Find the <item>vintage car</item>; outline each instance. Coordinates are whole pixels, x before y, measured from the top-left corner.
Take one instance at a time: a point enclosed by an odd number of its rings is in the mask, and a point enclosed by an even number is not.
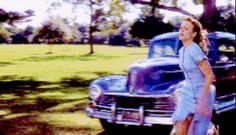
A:
[[[149,44],[148,59],[140,60],[129,66],[127,76],[121,75],[112,75],[96,79],[89,85],[89,97],[90,99],[86,111],[87,116],[99,119],[102,125],[105,130],[111,130],[115,128],[130,125],[143,126],[164,125],[168,126],[172,125],[171,116],[177,104],[176,99],[179,93],[176,90],[184,80],[183,73],[179,67],[178,51],[182,45],[182,43],[178,38],[178,32],[170,32],[154,37]],[[232,129],[227,129],[230,125],[228,121],[232,119],[235,111],[235,92],[236,88],[234,83],[235,81],[235,35],[230,33],[222,32],[215,32],[213,33],[209,33],[208,36],[210,42],[208,59],[216,76],[216,81],[214,84],[216,88],[216,100],[214,106],[212,123],[209,129],[213,128],[222,135],[226,134],[226,132],[235,133]],[[174,130],[172,132],[174,135]]]

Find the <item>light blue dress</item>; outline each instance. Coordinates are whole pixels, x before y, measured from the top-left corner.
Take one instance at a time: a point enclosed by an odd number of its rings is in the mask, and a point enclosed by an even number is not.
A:
[[[180,61],[179,65],[182,70],[183,70],[185,78],[184,82],[180,83],[178,89],[177,87],[179,93],[177,106],[175,111],[172,116],[173,124],[177,121],[184,121],[189,114],[194,114],[194,117],[192,122],[189,128],[188,135],[206,135],[207,130],[211,121],[212,111],[215,98],[215,87],[212,85],[210,88],[209,100],[208,107],[210,114],[207,116],[201,115],[197,113],[196,112],[196,108],[197,100],[200,94],[202,93],[204,85],[205,79],[204,75],[202,73],[198,67],[197,63],[204,59],[208,59],[204,53],[201,49],[196,43],[192,43],[192,44],[186,47],[182,47],[179,51]]]

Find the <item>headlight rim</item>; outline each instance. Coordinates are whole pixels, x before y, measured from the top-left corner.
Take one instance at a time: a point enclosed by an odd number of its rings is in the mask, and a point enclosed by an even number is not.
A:
[[[89,89],[89,95],[90,99],[95,100],[96,100],[102,95],[103,91],[103,90],[99,85],[95,84],[94,84],[90,86]]]

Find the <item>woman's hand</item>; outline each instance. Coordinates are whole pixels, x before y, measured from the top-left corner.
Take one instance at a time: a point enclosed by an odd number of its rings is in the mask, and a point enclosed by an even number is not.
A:
[[[211,115],[211,110],[209,108],[209,100],[208,96],[202,96],[198,99],[196,109],[196,113],[207,116],[207,117]]]

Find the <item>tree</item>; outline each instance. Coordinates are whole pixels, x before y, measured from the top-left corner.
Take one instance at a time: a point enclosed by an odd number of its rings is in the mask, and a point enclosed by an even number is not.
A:
[[[93,5],[96,3],[98,3],[102,1],[103,0],[88,0],[90,1],[86,0],[66,0],[68,1],[62,0],[56,0],[58,1],[53,1],[51,4],[51,8],[48,9],[48,11],[50,11],[56,8],[61,6],[64,3],[69,3],[73,5],[73,9],[72,10],[76,11],[76,10],[78,7],[78,5],[86,5],[90,11],[89,10],[90,14],[90,18],[89,31],[89,36],[90,50],[89,54],[93,54],[94,53],[92,41],[93,39],[92,33],[96,30],[96,26],[95,28],[93,20],[99,16],[93,16],[93,13],[95,13],[96,15],[103,12],[99,12],[102,10],[98,10],[94,12],[93,9]],[[75,16],[73,20],[76,20],[76,16]]]
[[[186,11],[181,9],[182,8],[177,7],[177,0],[172,0],[171,3],[174,6],[165,6],[164,3],[170,2],[170,0],[129,0],[133,3],[137,3],[145,5],[149,5],[153,8],[152,10],[152,14],[154,14],[156,8],[161,9],[177,12],[181,13],[185,15],[188,15],[193,16],[192,14]],[[203,4],[203,11],[202,20],[204,20],[203,24],[208,30],[212,30],[212,23],[215,23],[211,20],[214,20],[214,18],[216,11],[216,0],[194,0],[192,1],[196,4]]]
[[[51,18],[51,20],[45,22],[43,26],[38,28],[33,34],[31,38],[31,42],[36,43],[45,43],[50,45],[50,49],[48,53],[52,53],[52,51],[51,49],[53,44],[60,44],[67,43],[72,39],[72,35],[70,29],[65,23],[63,19],[59,18]]]
[[[152,7],[152,14],[156,13],[155,12],[155,10],[156,8],[161,9],[167,10],[175,12],[178,12],[183,14],[192,16],[192,14],[187,11],[184,10],[180,8],[176,7],[176,2],[178,1],[174,0],[172,1],[172,5],[174,5],[173,7],[167,6],[160,4],[162,1],[165,1],[162,3],[166,3],[168,0],[130,0],[132,4],[133,3],[136,4],[149,5]]]
[[[218,7],[212,19],[212,22],[210,27],[211,29],[209,30],[214,31],[225,31],[233,33],[235,33],[235,23],[236,19],[235,15],[235,11],[233,7],[230,6],[232,5],[227,5],[229,6],[224,6]],[[201,21],[203,23],[205,22],[204,18],[202,18]]]
[[[203,25],[211,31],[212,29],[212,23],[215,23],[213,22],[212,22],[214,15],[215,17],[216,9],[216,0],[203,0],[203,13],[202,17],[204,21],[204,24]]]
[[[171,24],[167,24],[163,22],[161,18],[157,18],[154,16],[150,16],[143,19],[144,20],[139,20],[134,23],[133,26],[131,26],[130,34],[134,37],[136,37],[142,39],[150,39],[159,34],[167,32],[173,31],[173,26]]]
[[[5,11],[5,10],[0,8],[0,43],[8,43],[10,42],[10,38],[11,32],[6,29],[3,24],[8,24],[13,26],[14,24],[18,22],[22,22],[25,19],[33,15],[33,11],[31,10],[26,10],[24,13],[24,14],[17,12],[10,11],[10,12]]]
[[[50,45],[50,49],[48,53],[49,54],[53,53],[52,52],[52,44],[57,44],[64,43],[64,38],[63,38],[65,34],[60,28],[61,27],[56,26],[51,22],[46,22],[41,28],[37,29],[37,30],[32,36],[32,42],[35,43],[45,43]]]
[[[10,11],[11,12],[6,12],[6,11],[0,8],[0,24],[3,23],[7,23],[11,25],[12,25],[17,22],[19,22],[31,16],[33,16],[33,13],[35,13],[31,10],[26,10],[24,13],[24,14],[18,12],[14,12]]]
[[[0,43],[8,43],[10,38],[11,33],[6,29],[2,26],[0,24]]]
[[[28,44],[29,42],[29,40],[28,40],[31,35],[33,32],[33,27],[31,26],[27,26],[25,29],[16,31],[15,29],[13,33],[12,31],[13,34],[11,36],[12,40],[11,43],[14,44]]]
[[[121,25],[122,21],[122,15],[124,11],[126,11],[125,5],[123,0],[66,0],[68,1],[62,0],[58,0],[51,3],[51,8],[48,10],[52,10],[55,8],[59,7],[64,3],[69,3],[73,5],[73,9],[72,10],[76,11],[76,9],[83,5],[83,7],[87,7],[84,9],[88,9],[89,15],[90,13],[89,33],[89,38],[90,50],[89,54],[93,54],[94,53],[93,46],[93,33],[96,32],[104,30],[107,32],[113,32],[114,29],[118,29],[120,23]],[[77,20],[75,16],[73,20]],[[104,7],[108,7],[109,8],[104,8]]]

